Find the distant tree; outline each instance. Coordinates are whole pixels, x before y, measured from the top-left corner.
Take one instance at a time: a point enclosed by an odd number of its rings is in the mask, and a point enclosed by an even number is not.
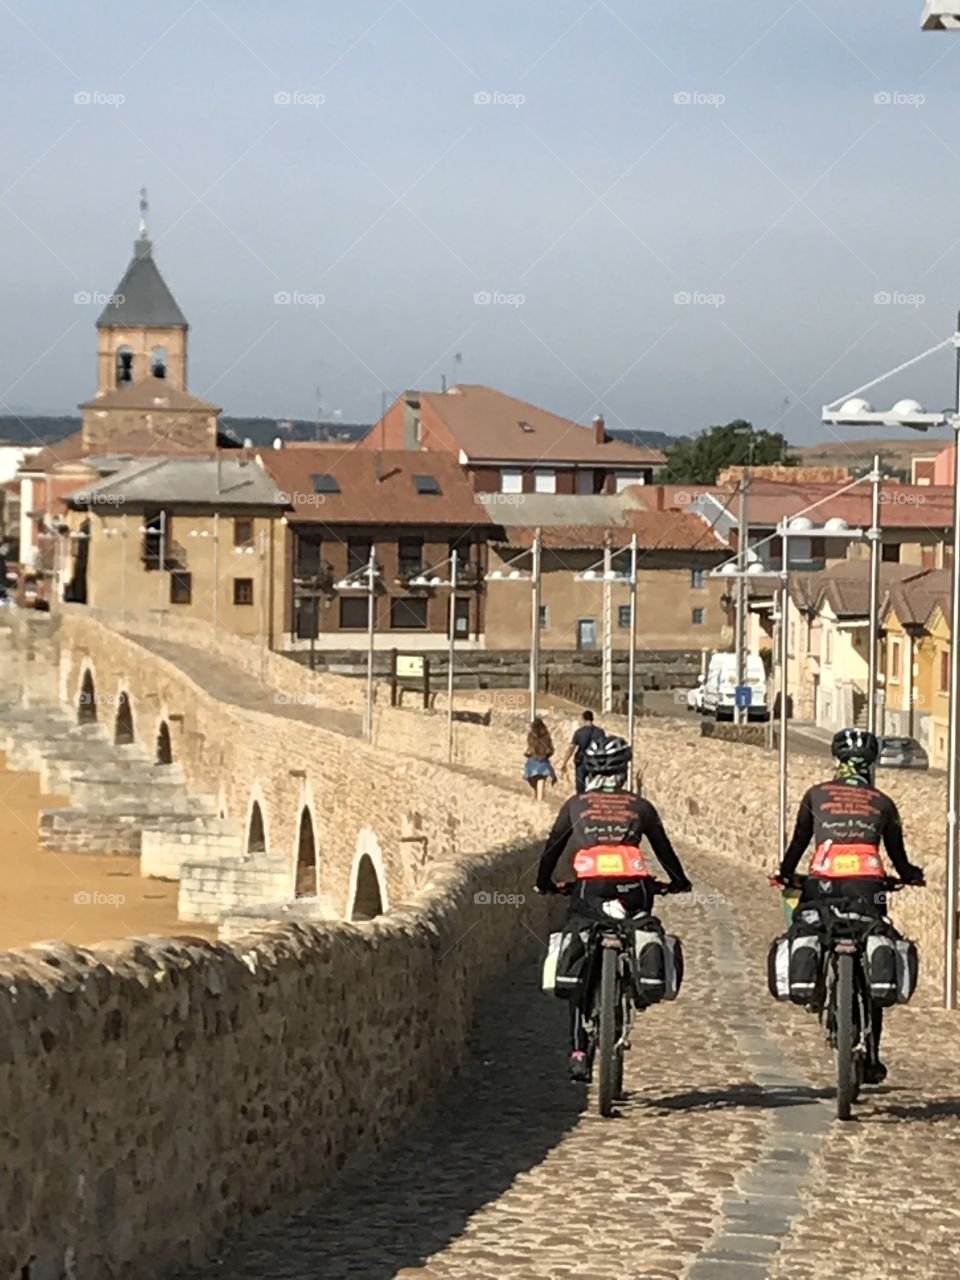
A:
[[[724,425],[715,425],[689,440],[682,440],[666,451],[667,463],[661,478],[668,483],[713,484],[721,471],[730,466],[745,465],[795,464],[787,455],[788,444],[781,433],[757,430],[747,421],[739,419]]]

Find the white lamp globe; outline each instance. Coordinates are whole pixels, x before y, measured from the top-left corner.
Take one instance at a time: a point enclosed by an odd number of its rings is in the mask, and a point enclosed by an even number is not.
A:
[[[788,521],[787,527],[790,532],[801,533],[811,530],[814,526],[812,520],[805,516],[796,516]]]
[[[897,419],[909,419],[924,413],[922,406],[917,400],[906,398],[895,403],[891,411],[891,417]]]
[[[848,523],[842,518],[838,517],[834,517],[827,520],[824,525],[824,530],[830,532],[847,532],[849,529]]]
[[[874,412],[872,407],[868,401],[859,397],[855,397],[848,400],[842,405],[839,416],[843,418],[854,418]]]

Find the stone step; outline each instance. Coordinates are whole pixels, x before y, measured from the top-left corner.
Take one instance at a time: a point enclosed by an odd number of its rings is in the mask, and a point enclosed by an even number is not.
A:
[[[188,860],[181,866],[178,914],[182,920],[217,920],[238,906],[280,902],[289,897],[293,887],[293,870],[289,863],[282,866],[274,860],[266,864],[258,861],[259,856]]]

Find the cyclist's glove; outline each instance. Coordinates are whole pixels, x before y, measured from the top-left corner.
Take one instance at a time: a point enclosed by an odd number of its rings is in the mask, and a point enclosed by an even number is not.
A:
[[[922,869],[911,864],[907,875],[903,877],[906,884],[920,885],[925,883],[925,875]]]

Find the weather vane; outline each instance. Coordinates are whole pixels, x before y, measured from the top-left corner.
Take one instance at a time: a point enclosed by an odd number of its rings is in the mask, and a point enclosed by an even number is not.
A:
[[[139,195],[140,225],[140,238],[144,240],[147,236],[147,217],[148,209],[147,188],[141,187]]]

